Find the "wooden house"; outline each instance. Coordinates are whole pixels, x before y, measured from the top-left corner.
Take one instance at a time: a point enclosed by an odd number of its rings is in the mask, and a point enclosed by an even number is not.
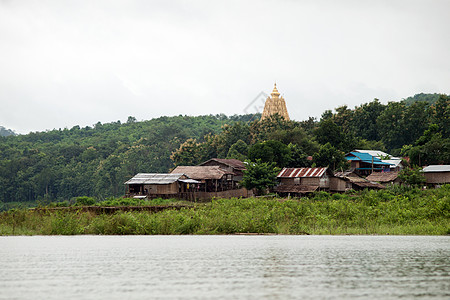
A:
[[[170,174],[162,173],[139,173],[123,184],[127,186],[126,197],[143,198],[156,198],[160,197],[164,198],[173,197],[177,197],[181,193],[187,193],[195,191],[200,182],[189,178],[189,177],[182,173],[174,173]]]
[[[426,184],[433,185],[450,184],[450,165],[430,165],[428,166],[423,168],[423,172],[426,180]]]
[[[189,177],[200,182],[199,186],[199,190],[207,192],[215,192],[230,189],[230,184],[233,180],[233,173],[229,171],[224,170],[218,166],[177,166],[171,173],[180,173],[185,174]]]
[[[195,199],[206,200],[216,197],[226,198],[237,197],[248,197],[253,195],[252,192],[242,188],[236,187],[234,183],[234,173],[223,169],[219,166],[177,166],[171,173],[181,173],[185,174],[190,178],[198,181],[197,190],[195,193]]]
[[[279,194],[285,196],[299,196],[319,190],[329,190],[330,184],[330,178],[334,176],[328,168],[283,168],[277,176],[280,183],[274,190]]]
[[[389,154],[379,150],[357,150],[359,149],[352,151],[354,152],[365,153],[370,155],[381,160],[383,162],[388,163],[390,164],[389,169],[390,167],[390,171],[394,171],[398,172],[402,170],[403,169],[402,160],[400,157],[395,157]]]
[[[236,159],[225,159],[213,158],[200,164],[198,165],[201,166],[218,166],[222,169],[228,172],[232,172],[233,174],[233,181],[235,186],[238,186],[238,182],[242,181],[243,175],[243,171],[247,169],[246,168],[245,164],[241,161]]]
[[[390,169],[391,163],[385,162],[378,158],[368,153],[364,153],[353,151],[345,155],[346,160],[350,162],[350,168],[355,171],[359,175],[366,176],[376,171],[380,172],[381,171]]]
[[[398,172],[394,172],[388,171],[390,172],[375,172],[366,177],[367,181],[374,182],[382,184],[384,186],[386,186],[390,184],[397,184],[401,183],[400,177],[399,179],[398,176]]]

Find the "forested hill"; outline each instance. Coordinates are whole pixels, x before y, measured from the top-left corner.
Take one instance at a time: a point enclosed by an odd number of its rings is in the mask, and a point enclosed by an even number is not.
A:
[[[15,132],[2,126],[0,126],[0,136],[5,136],[16,135]]]
[[[218,133],[224,124],[232,124],[237,121],[246,122],[260,116],[254,115],[226,116],[222,114],[195,117],[183,116],[165,117],[139,122],[131,116],[125,124],[118,122],[104,124],[98,123],[92,127],[81,128],[78,126],[68,129],[39,132],[16,136],[0,137],[0,202],[68,199],[75,196],[86,195],[101,197],[123,194],[123,182],[139,172],[167,172],[174,166],[169,155],[190,137],[202,141],[205,135]]]
[[[438,101],[440,94],[434,93],[435,94],[430,94],[420,93],[410,97],[409,97],[404,100],[406,105],[409,106],[415,102],[425,102],[431,105]]]

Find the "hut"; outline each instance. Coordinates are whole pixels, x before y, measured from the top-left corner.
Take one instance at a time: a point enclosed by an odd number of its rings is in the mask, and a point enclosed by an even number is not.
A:
[[[200,182],[189,178],[188,176],[182,173],[174,173],[170,174],[164,173],[139,173],[132,178],[124,183],[127,186],[126,197],[143,198],[160,198],[158,197],[167,198],[174,197],[178,198],[183,193],[187,193],[195,191]]]
[[[330,178],[334,176],[328,168],[283,168],[277,176],[278,180],[280,181],[279,185],[275,187],[275,191],[279,194],[285,196],[299,196],[319,190],[329,190],[330,186]]]
[[[427,184],[432,185],[450,184],[450,165],[430,165],[423,168],[423,171],[426,181]]]
[[[367,180],[371,182],[376,182],[381,184],[384,186],[386,186],[390,184],[400,184],[401,182],[400,178],[398,178],[398,172],[375,172],[366,177]]]
[[[340,191],[340,192],[352,189],[354,190],[371,189],[382,189],[385,187],[378,183],[371,182],[368,180],[350,171],[343,172],[336,172],[334,178],[338,179],[340,183],[334,187],[334,191]]]

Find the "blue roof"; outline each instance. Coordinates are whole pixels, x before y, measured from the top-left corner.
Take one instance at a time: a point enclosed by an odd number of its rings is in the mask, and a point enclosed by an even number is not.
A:
[[[373,158],[373,163],[377,165],[391,165],[391,163],[383,162],[378,158],[371,155],[367,153],[353,152],[349,152],[351,153],[346,154],[345,158],[349,161],[360,161],[371,164]]]

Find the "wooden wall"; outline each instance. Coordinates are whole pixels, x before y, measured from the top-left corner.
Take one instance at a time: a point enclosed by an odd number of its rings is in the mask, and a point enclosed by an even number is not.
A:
[[[431,172],[429,173],[424,173],[424,175],[426,179],[426,183],[429,184],[437,184],[450,183],[450,172]]]

